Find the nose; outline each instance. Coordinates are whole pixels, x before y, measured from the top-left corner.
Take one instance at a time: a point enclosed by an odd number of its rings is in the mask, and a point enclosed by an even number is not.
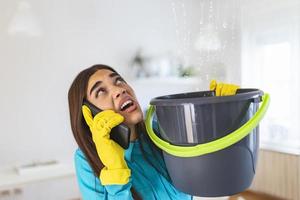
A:
[[[114,99],[116,99],[125,94],[126,92],[127,91],[123,88],[119,87],[117,87],[114,92],[113,95]]]

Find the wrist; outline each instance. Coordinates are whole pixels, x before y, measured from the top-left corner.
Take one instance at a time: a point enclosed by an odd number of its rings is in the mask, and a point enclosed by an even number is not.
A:
[[[100,178],[102,185],[106,185],[119,184],[124,185],[122,184],[127,184],[131,175],[131,170],[127,168],[123,169],[109,169],[106,167],[105,167],[101,170],[100,174],[99,178]]]

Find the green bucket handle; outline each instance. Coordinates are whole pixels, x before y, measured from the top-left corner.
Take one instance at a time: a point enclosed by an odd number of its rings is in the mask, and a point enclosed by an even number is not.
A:
[[[154,142],[156,146],[168,153],[175,156],[180,157],[192,157],[199,156],[215,152],[226,148],[236,143],[248,135],[258,124],[264,116],[266,112],[269,105],[270,99],[269,94],[265,93],[262,97],[262,104],[256,113],[252,117],[252,118],[238,129],[231,133],[223,137],[213,141],[206,143],[193,146],[179,146],[173,145],[165,141],[160,138],[153,132],[152,128],[153,114],[155,110],[154,105],[149,105],[146,116],[146,129],[150,139]]]

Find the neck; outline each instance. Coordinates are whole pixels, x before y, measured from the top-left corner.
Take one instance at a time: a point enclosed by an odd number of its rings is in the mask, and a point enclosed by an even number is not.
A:
[[[136,130],[137,132],[135,125],[130,125],[129,127],[131,132],[130,135],[130,141],[133,141],[137,139],[137,135],[138,137]]]

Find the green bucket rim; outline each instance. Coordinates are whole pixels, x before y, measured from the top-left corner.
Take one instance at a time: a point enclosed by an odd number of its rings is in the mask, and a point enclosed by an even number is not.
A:
[[[236,143],[248,135],[258,124],[264,116],[268,108],[270,102],[270,98],[269,94],[265,93],[262,97],[262,103],[260,107],[257,111],[248,122],[247,122],[238,129],[227,135],[223,137],[213,141],[206,143],[193,146],[180,146],[174,145],[158,137],[154,132],[152,128],[153,115],[155,111],[155,107],[153,105],[149,105],[146,116],[146,127],[147,133],[155,145],[164,151],[172,155],[180,157],[192,157],[199,156],[215,152],[226,148]]]

